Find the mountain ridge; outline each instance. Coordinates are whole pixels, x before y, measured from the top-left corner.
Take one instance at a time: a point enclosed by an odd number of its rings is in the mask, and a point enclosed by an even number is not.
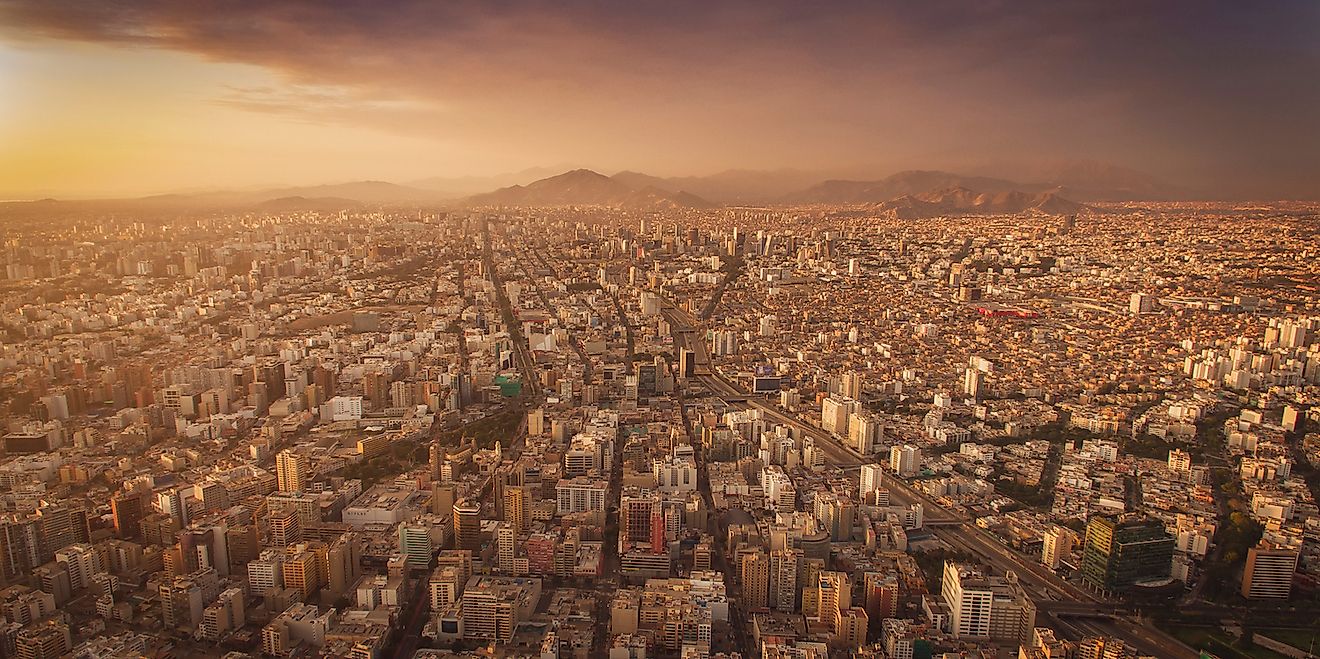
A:
[[[956,186],[936,191],[903,195],[884,202],[870,205],[878,211],[900,219],[920,219],[944,216],[1012,214],[1035,212],[1052,215],[1073,214],[1094,210],[1090,207],[1065,198],[1052,191],[1033,193],[1018,190],[995,192],[974,191],[965,187]]]
[[[462,204],[468,206],[588,206],[593,205],[635,208],[708,208],[716,205],[698,196],[681,190],[667,190],[650,183],[645,175],[619,178],[606,176],[589,169],[576,169],[524,185],[514,185],[463,199]]]
[[[605,205],[635,208],[707,208],[722,205],[879,205],[901,197],[959,187],[991,194],[1018,191],[1032,194],[1055,193],[1060,199],[1077,202],[1163,200],[1173,198],[1198,199],[1187,191],[1167,186],[1137,171],[1083,160],[1040,171],[1035,183],[937,170],[903,170],[882,178],[827,178],[802,170],[728,170],[705,176],[661,177],[626,169],[610,176],[580,167],[541,178],[532,178],[547,169],[531,169],[496,177],[434,178],[413,181],[432,188],[370,180],[330,184],[176,193],[124,199],[47,200],[40,203],[73,208],[80,205],[149,212],[172,212],[188,208],[211,209],[262,209],[262,204],[282,199],[287,207],[294,197],[317,201],[296,202],[322,209],[368,207],[450,207],[540,205]],[[520,182],[465,196],[443,191],[471,187],[498,180]]]

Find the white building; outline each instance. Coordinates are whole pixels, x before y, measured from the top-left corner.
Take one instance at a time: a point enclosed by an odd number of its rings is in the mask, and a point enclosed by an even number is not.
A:
[[[322,422],[337,421],[360,420],[363,416],[363,396],[336,396],[322,404],[319,412]]]
[[[578,477],[571,479],[562,479],[556,484],[557,506],[557,511],[559,515],[591,511],[603,511],[605,507],[606,492],[609,484],[603,480],[584,477]]]
[[[860,467],[860,484],[859,493],[863,501],[868,501],[869,497],[882,488],[883,468],[880,464],[865,464]]]
[[[1042,547],[1042,563],[1052,569],[1057,569],[1064,560],[1070,557],[1077,538],[1075,532],[1065,527],[1056,526],[1045,534]]]
[[[890,469],[897,475],[904,478],[912,477],[917,473],[920,462],[920,451],[918,447],[907,444],[891,446],[890,457]]]

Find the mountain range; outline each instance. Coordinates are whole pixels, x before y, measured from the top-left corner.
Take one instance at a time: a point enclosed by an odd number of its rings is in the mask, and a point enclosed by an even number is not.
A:
[[[372,207],[610,206],[635,209],[696,209],[720,206],[841,204],[870,205],[907,217],[942,212],[1016,212],[1013,208],[1070,211],[1084,203],[1102,201],[1189,199],[1197,196],[1128,169],[1093,163],[1072,163],[1038,172],[1038,177],[1028,182],[931,170],[907,170],[879,179],[830,179],[802,170],[730,170],[708,176],[660,177],[627,170],[608,176],[585,168],[544,176],[550,170],[536,169],[492,177],[433,178],[414,180],[405,185],[382,181],[358,181],[337,184],[158,195],[143,198],[87,201],[42,201],[47,205],[170,213],[190,208],[267,211],[326,210]]]
[[[958,215],[1014,214],[1032,212],[1054,215],[1074,214],[1089,210],[1088,206],[1066,199],[1053,192],[1033,193],[1018,191],[980,192],[961,187],[954,187],[941,190],[916,194],[906,194],[875,205],[877,210],[901,219],[911,219]]]
[[[614,206],[629,208],[710,208],[717,205],[684,190],[670,190],[651,183],[650,177],[638,178],[644,175],[609,177],[588,169],[578,169],[533,182],[525,186],[515,185],[467,198],[461,203],[467,206],[548,206],[591,205]]]

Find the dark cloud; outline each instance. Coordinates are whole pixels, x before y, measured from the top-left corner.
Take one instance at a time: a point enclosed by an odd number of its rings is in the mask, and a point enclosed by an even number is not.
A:
[[[0,0],[0,29],[10,38],[56,38],[164,49],[270,68],[284,77],[295,91],[227,92],[218,101],[258,112],[303,113],[318,121],[377,122],[400,130],[460,138],[548,161],[573,160],[679,172],[727,166],[970,166],[1086,158],[1112,161],[1231,194],[1320,195],[1320,3],[1298,1],[1261,3],[1100,1],[870,2],[572,2],[504,1],[440,3],[420,0],[330,2],[273,0],[98,2],[71,0]]]

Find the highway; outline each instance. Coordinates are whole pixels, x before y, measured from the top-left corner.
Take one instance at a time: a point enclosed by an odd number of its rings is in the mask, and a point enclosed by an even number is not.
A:
[[[493,248],[489,225],[489,216],[483,215],[481,223],[483,267],[493,286],[496,299],[509,334],[511,346],[524,379],[523,388],[535,398],[541,395],[541,384],[536,372],[535,360],[531,353],[528,343],[523,335],[521,323],[512,308],[493,257]]]
[[[922,503],[924,517],[933,536],[948,545],[977,557],[997,573],[1014,572],[1023,587],[1035,602],[1071,605],[1049,615],[1065,629],[1079,636],[1091,634],[1093,629],[1107,629],[1106,633],[1120,638],[1142,651],[1164,658],[1195,658],[1198,654],[1171,636],[1151,627],[1120,617],[1081,620],[1081,616],[1119,614],[1118,609],[1095,594],[1065,580],[1030,557],[1017,554],[961,515],[949,510],[898,478],[885,478],[885,485],[890,491],[891,502],[900,505]],[[753,407],[762,411],[765,417],[794,429],[803,437],[810,437],[833,464],[845,469],[869,462],[857,452],[843,444],[830,434],[760,397],[750,396],[712,367],[709,350],[698,318],[662,298],[661,313],[670,324],[677,348],[686,348],[694,352],[695,374],[691,380],[726,400],[742,401],[729,404],[734,407]],[[1066,625],[1057,616],[1072,617]]]

